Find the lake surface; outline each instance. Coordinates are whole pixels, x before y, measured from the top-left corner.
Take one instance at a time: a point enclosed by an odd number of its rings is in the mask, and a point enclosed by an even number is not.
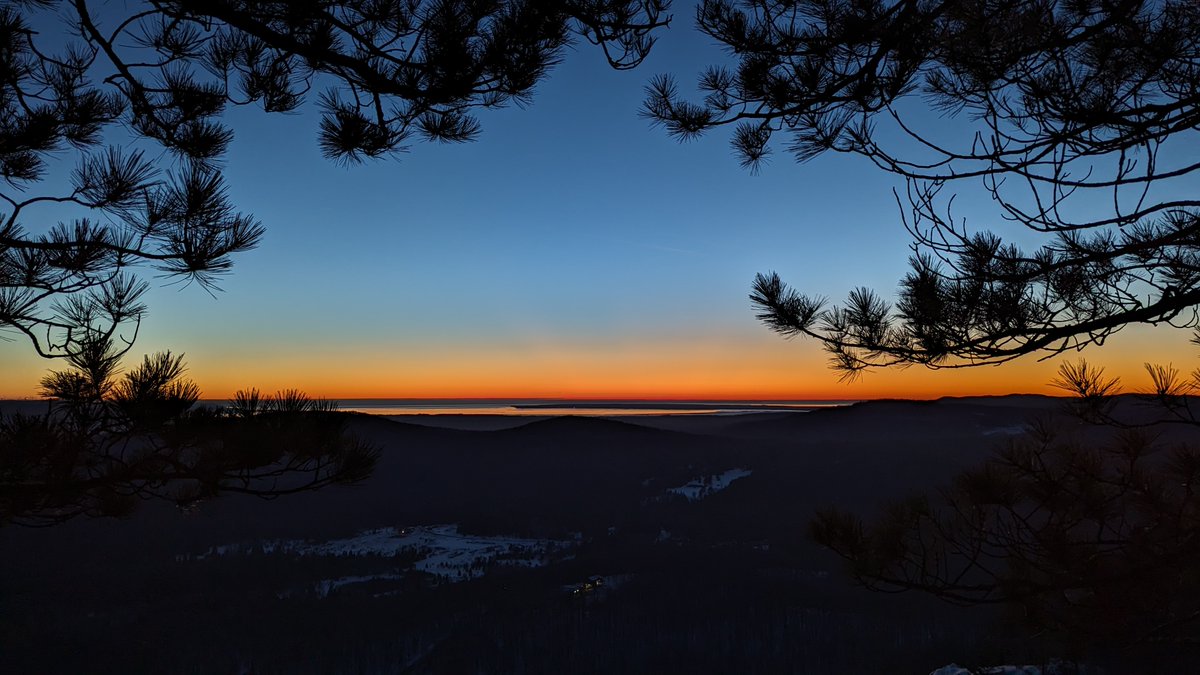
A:
[[[512,415],[551,416],[563,415],[610,416],[684,414],[698,415],[739,414],[769,412],[799,412],[822,408],[848,405],[856,401],[679,401],[594,400],[513,399],[346,399],[338,402],[341,410],[380,415],[448,414],[463,415]]]

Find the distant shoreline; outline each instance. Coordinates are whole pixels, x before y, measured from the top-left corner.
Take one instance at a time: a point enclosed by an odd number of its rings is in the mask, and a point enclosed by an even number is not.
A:
[[[1057,398],[1039,394],[1002,394],[964,397],[949,396],[933,399],[904,399],[888,398],[857,400],[732,400],[560,399],[503,399],[485,398],[463,399],[331,399],[341,411],[389,418],[486,417],[540,418],[570,416],[605,417],[611,418],[660,416],[683,417],[724,417],[748,415],[799,414],[861,406],[887,405],[893,403],[931,404],[935,402],[998,405],[1015,403],[1023,399],[1038,400]],[[49,401],[45,399],[0,399],[0,412],[40,414]],[[226,399],[207,399],[199,402],[206,405],[225,406],[231,403]]]
[[[771,410],[794,411],[839,407],[853,404],[860,401],[841,401],[801,403],[779,403],[773,402],[741,403],[677,402],[604,402],[582,401],[565,401],[558,403],[516,404],[512,407],[519,409],[539,410],[552,409],[577,409],[588,410],[599,409],[660,410],[682,410],[705,409],[718,411],[723,410]]]

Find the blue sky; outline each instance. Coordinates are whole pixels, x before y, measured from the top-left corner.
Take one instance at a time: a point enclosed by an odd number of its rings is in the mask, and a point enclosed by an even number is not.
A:
[[[786,343],[756,324],[747,297],[754,273],[774,269],[806,292],[838,298],[859,284],[890,292],[906,269],[908,240],[890,192],[896,182],[861,159],[827,155],[801,166],[780,153],[757,176],[740,167],[721,132],[681,145],[637,115],[645,84],[656,73],[673,72],[687,88],[703,66],[721,60],[722,52],[693,27],[689,3],[677,3],[674,21],[641,67],[628,73],[610,70],[598,49],[579,44],[537,89],[532,106],[481,112],[481,140],[459,145],[417,143],[397,158],[346,166],[323,160],[316,142],[318,117],[312,104],[292,115],[266,115],[256,108],[231,110],[227,118],[237,134],[224,169],[234,203],[261,219],[269,230],[259,249],[241,256],[214,299],[198,287],[156,286],[135,354],[169,348],[188,355],[193,375],[211,395],[226,396],[234,386],[304,386],[318,394],[380,396],[471,395],[469,375],[455,375],[458,388],[439,389],[439,370],[484,369],[475,362],[499,359],[511,362],[486,375],[522,393],[521,372],[536,373],[539,383],[589,372],[612,372],[614,380],[592,390],[593,395],[651,395],[654,387],[638,379],[622,390],[619,373],[645,368],[624,362],[669,353],[672,365],[656,377],[687,376],[719,395],[730,378],[750,383],[753,372],[773,381],[793,381],[795,397],[843,390],[847,398],[904,390],[915,375],[887,374],[865,388],[840,388],[814,343]],[[46,366],[19,343],[0,343],[0,367],[10,373],[0,395],[29,395]],[[534,395],[589,395],[586,385],[531,390]],[[979,376],[943,375],[944,389],[951,394]],[[960,214],[986,216],[987,202],[964,200]],[[1041,386],[1050,370],[1029,365],[1030,390]],[[491,379],[482,393],[504,393]],[[763,395],[785,395],[774,384]],[[676,391],[664,380],[661,395]]]

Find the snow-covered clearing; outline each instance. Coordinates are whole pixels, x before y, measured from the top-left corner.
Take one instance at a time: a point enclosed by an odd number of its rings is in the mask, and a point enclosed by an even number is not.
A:
[[[526,539],[511,537],[483,537],[458,534],[456,525],[431,528],[414,528],[414,535],[420,542],[418,547],[430,549],[431,553],[413,565],[417,569],[429,573],[453,577],[465,574],[472,578],[484,575],[484,565],[492,562],[503,565],[538,567],[546,565],[571,547],[572,542],[552,540]]]
[[[458,581],[482,576],[490,565],[539,567],[564,558],[575,542],[502,536],[478,536],[459,533],[457,524],[400,528],[390,527],[365,531],[352,537],[319,542],[308,540],[269,540],[251,544],[233,544],[213,547],[194,559],[240,555],[284,553],[299,556],[339,557],[375,555],[385,557],[395,557],[405,552],[414,552],[420,557],[412,564],[411,569],[436,575],[446,581]],[[324,595],[342,585],[386,577],[374,575],[369,577],[348,577],[320,582],[327,585]],[[176,556],[180,560],[191,560],[192,556]]]
[[[385,574],[363,575],[341,577],[334,579],[327,579],[317,582],[314,589],[318,598],[324,598],[334,591],[343,586],[379,580],[388,580],[392,581],[401,579],[403,575],[396,573],[383,573]]]
[[[668,489],[667,493],[682,495],[690,501],[698,501],[727,488],[732,482],[751,475],[753,470],[741,468],[734,468],[719,474],[706,476],[694,479],[684,486]]]
[[[1028,665],[1024,666],[1009,665],[969,669],[953,664],[935,670],[929,675],[1055,675],[1065,671],[1052,663],[1046,667]]]

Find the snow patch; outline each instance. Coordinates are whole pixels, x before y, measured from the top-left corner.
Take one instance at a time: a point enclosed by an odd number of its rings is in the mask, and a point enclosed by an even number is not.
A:
[[[398,580],[402,578],[402,575],[398,573],[385,573],[383,574],[348,576],[331,579],[327,579],[317,582],[314,589],[319,598],[325,598],[334,591],[343,586],[360,583],[378,580]]]
[[[727,488],[734,481],[752,475],[752,469],[734,468],[719,474],[705,476],[695,479],[683,486],[667,489],[667,493],[681,495],[691,501],[698,501]]]
[[[456,525],[450,525],[427,529],[421,528],[417,535],[421,547],[430,549],[430,554],[414,564],[414,568],[424,572],[443,576],[453,580],[483,576],[487,564],[491,563],[537,567],[547,566],[555,554],[567,549],[572,544],[563,541],[528,539],[512,537],[483,537],[458,534]]]
[[[1020,666],[1008,665],[970,669],[953,664],[935,670],[929,675],[1057,675],[1064,671],[1052,663],[1044,669],[1040,666]]]
[[[985,429],[981,434],[985,436],[999,435],[1010,436],[1020,435],[1026,433],[1029,429],[1027,425],[1023,424],[1018,424]]]
[[[366,556],[396,557],[403,552],[416,552],[421,556],[410,568],[434,575],[445,581],[461,581],[483,576],[491,564],[515,567],[541,567],[562,559],[575,542],[500,536],[473,536],[459,533],[457,524],[401,528],[390,527],[364,531],[352,537],[321,542],[306,540],[271,540],[250,544],[230,544],[212,547],[194,559],[239,555],[284,553],[299,556],[329,557]],[[362,577],[346,577],[318,582],[317,591],[322,598],[343,585],[374,579],[399,578],[399,574]],[[189,560],[191,556],[176,556],[176,560]]]

